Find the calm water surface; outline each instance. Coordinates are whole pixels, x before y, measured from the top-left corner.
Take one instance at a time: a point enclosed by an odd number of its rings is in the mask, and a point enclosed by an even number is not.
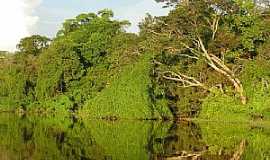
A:
[[[207,122],[199,123],[165,123],[149,121],[118,121],[112,122],[91,120],[87,121],[79,120],[73,117],[47,117],[17,116],[10,114],[0,114],[0,159],[3,160],[153,160],[166,159],[170,160],[185,159],[196,159],[217,160],[230,159],[235,156],[241,155],[242,159],[259,160],[266,160],[270,159],[270,126],[266,125],[252,124],[231,124],[211,123]]]

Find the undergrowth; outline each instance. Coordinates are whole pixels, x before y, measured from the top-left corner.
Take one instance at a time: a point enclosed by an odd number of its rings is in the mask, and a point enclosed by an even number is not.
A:
[[[166,105],[163,109],[156,107],[151,102],[149,95],[149,88],[151,84],[151,80],[149,74],[151,67],[148,54],[140,58],[138,62],[127,66],[123,69],[119,75],[115,76],[111,84],[110,84],[96,96],[92,99],[88,100],[85,105],[83,110],[81,110],[79,114],[89,116],[93,118],[108,118],[113,117],[117,118],[120,117],[126,119],[133,119],[131,118],[140,119],[151,119],[158,118],[171,117],[171,114]]]

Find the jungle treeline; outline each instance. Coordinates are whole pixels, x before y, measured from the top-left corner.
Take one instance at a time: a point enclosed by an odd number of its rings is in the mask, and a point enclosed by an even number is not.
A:
[[[47,114],[66,113],[64,114],[75,113],[79,115],[94,118],[116,119],[120,118],[131,119],[160,119],[189,118],[241,120],[270,118],[270,90],[269,86],[270,74],[270,11],[267,6],[248,0],[186,0],[181,2],[173,1],[166,1],[166,7],[172,8],[168,15],[155,17],[149,14],[139,23],[140,33],[128,33],[125,29],[131,24],[127,21],[115,20],[112,10],[106,9],[102,10],[97,13],[84,13],[65,21],[53,40],[39,34],[23,38],[17,46],[18,52],[11,54],[4,52],[0,52],[0,110]]]

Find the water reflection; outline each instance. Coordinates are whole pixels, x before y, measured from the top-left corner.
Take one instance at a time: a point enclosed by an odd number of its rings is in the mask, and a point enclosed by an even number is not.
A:
[[[73,117],[36,117],[26,116],[20,117],[9,114],[2,114],[0,117],[0,159],[3,160],[65,160],[88,160],[92,159],[101,160],[143,160],[174,159],[230,159],[242,151],[240,156],[244,159],[270,159],[270,128],[266,125],[236,124],[204,123],[199,123],[195,124],[190,122],[178,124],[169,122],[165,123],[160,123],[152,121],[116,121],[112,122],[104,121],[95,121],[91,120],[85,121],[79,120]],[[243,140],[247,142],[241,147]]]

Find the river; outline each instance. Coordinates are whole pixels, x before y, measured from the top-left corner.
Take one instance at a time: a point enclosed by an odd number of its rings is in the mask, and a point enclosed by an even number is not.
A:
[[[266,123],[234,123],[200,122],[184,122],[178,123],[168,122],[124,120],[116,121],[90,120],[82,120],[74,117],[64,116],[52,116],[48,117],[36,116],[20,116],[12,114],[0,114],[0,159],[3,160],[155,160],[164,159],[171,160],[194,159],[219,160],[237,158],[255,160],[270,159],[270,126]]]

